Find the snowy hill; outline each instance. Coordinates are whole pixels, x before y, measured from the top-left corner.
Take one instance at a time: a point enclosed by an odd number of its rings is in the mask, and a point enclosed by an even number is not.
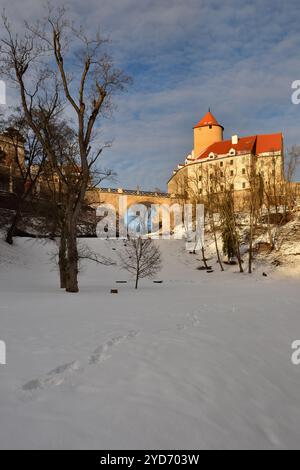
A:
[[[278,273],[269,271],[267,279],[262,276],[263,266],[257,268],[253,276],[237,274],[236,267],[230,267],[231,272],[221,273],[213,261],[214,272],[210,274],[197,270],[199,256],[189,255],[181,242],[159,242],[163,255],[163,271],[158,277],[164,284],[142,281],[140,290],[134,291],[132,283],[116,284],[119,280],[128,280],[128,275],[115,266],[107,267],[86,263],[81,272],[81,292],[77,295],[66,294],[57,288],[57,274],[49,260],[55,244],[17,238],[15,247],[9,247],[0,240],[0,339],[7,344],[7,366],[0,366],[0,448],[99,448],[103,449],[132,448],[160,449],[193,448],[300,448],[300,368],[291,364],[291,342],[300,338],[299,279],[282,279]],[[116,257],[116,243],[92,239],[86,241],[94,250],[107,256]],[[119,288],[119,295],[110,295],[110,288]]]

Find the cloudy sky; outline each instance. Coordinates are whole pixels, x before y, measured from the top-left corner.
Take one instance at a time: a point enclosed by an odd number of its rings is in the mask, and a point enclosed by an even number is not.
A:
[[[175,166],[191,151],[193,143],[192,127],[205,113],[210,105],[215,116],[225,128],[225,139],[235,133],[242,135],[283,131],[287,148],[300,142],[300,107],[291,103],[291,83],[300,78],[300,32],[299,28],[300,0],[254,0],[250,3],[240,0],[70,0],[67,4],[75,17],[92,31],[99,28],[112,39],[111,49],[116,61],[133,79],[133,86],[118,99],[118,109],[113,118],[103,123],[103,136],[114,140],[113,147],[103,155],[103,165],[114,169],[118,174],[117,186],[131,188],[140,187],[147,190],[158,188],[164,190]],[[9,15],[20,25],[22,20],[39,16],[41,11],[41,0],[4,0]]]

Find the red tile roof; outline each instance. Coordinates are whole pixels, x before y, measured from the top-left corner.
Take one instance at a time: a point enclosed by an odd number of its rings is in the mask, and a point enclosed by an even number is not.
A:
[[[194,128],[202,127],[212,125],[218,126],[222,127],[217,121],[211,112],[209,111],[198,123]]]
[[[228,140],[214,143],[204,150],[200,156],[195,160],[200,160],[204,159],[208,157],[211,152],[217,155],[223,155],[228,154],[231,149],[236,149],[237,154],[242,153],[260,154],[262,153],[282,150],[283,142],[283,137],[281,133],[277,134],[263,135],[244,137],[239,138],[237,144],[232,144],[231,138],[230,140]]]
[[[275,151],[281,150],[283,146],[283,137],[282,133],[276,133],[278,134],[262,135],[258,135],[257,137],[256,148],[256,153],[258,154]]]

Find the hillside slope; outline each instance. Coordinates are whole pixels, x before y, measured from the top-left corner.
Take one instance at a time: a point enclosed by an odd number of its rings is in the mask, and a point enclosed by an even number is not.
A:
[[[17,239],[15,248],[0,242],[0,335],[7,345],[7,366],[0,366],[0,448],[99,448],[103,449],[132,448],[158,449],[195,448],[300,448],[300,369],[291,364],[291,343],[300,337],[299,280],[278,279],[271,271],[266,279],[262,275],[262,268],[258,267],[252,277],[238,274],[235,267],[222,274],[214,263],[215,272],[209,274],[197,270],[199,258],[186,252],[181,242],[160,242],[164,268],[158,279],[164,280],[163,285],[143,280],[140,291],[135,291],[132,284],[115,284],[119,280],[128,280],[128,276],[116,266],[108,267],[86,264],[81,271],[81,293],[69,296],[57,288],[57,274],[48,260],[55,246],[27,239]],[[115,257],[119,243],[89,239],[87,244],[100,253]],[[119,295],[109,294],[112,287],[119,288]]]

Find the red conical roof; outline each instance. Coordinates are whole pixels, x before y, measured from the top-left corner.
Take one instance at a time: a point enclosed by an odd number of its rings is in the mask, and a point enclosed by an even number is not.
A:
[[[207,126],[212,125],[218,126],[223,128],[223,126],[221,126],[210,111],[209,110],[206,114],[198,123],[194,128],[203,127]]]

